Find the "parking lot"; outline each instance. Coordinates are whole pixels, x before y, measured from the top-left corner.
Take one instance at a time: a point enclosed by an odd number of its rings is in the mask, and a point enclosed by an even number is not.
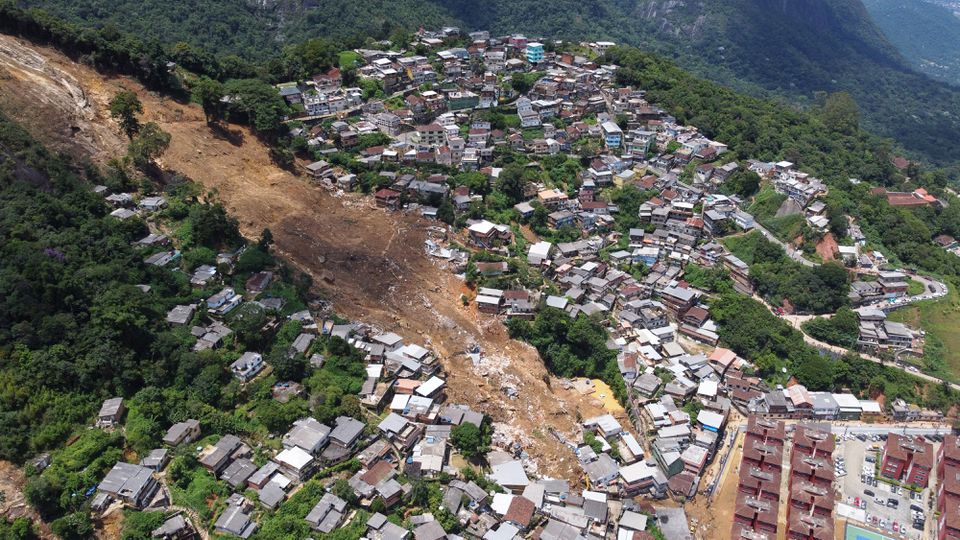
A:
[[[928,505],[931,489],[925,489],[922,495],[915,495],[911,491],[885,483],[874,478],[875,463],[870,460],[879,460],[880,451],[885,443],[882,436],[860,437],[849,436],[839,438],[835,462],[842,465],[846,472],[841,478],[838,474],[838,482],[841,487],[840,502],[863,509],[866,514],[866,525],[890,537],[917,539],[926,538],[924,530],[933,530],[935,521]],[[923,521],[916,520],[922,515]],[[938,443],[933,442],[936,449]]]

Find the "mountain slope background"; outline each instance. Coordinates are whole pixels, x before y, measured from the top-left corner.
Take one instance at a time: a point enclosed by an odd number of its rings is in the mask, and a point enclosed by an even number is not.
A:
[[[954,84],[960,85],[960,13],[941,5],[923,0],[863,0],[864,4],[875,23],[904,56],[908,60],[920,71],[935,78]]]
[[[849,92],[859,104],[864,126],[879,134],[897,140],[910,156],[938,165],[957,165],[960,159],[960,90],[916,71],[878,27],[861,0],[605,0],[583,1],[489,0],[482,3],[468,0],[179,0],[17,0],[22,5],[40,7],[69,20],[96,26],[107,24],[167,43],[183,41],[209,49],[217,55],[234,54],[263,62],[285,45],[316,37],[329,37],[360,46],[363,37],[384,39],[398,31],[452,24],[465,30],[488,29],[497,34],[512,32],[569,40],[606,39],[640,47],[665,55],[697,74],[753,94],[782,99],[800,107],[817,103],[819,92]]]

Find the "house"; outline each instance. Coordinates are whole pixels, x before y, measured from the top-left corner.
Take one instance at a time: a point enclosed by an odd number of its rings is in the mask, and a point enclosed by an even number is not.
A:
[[[367,536],[372,540],[404,540],[410,535],[410,531],[387,520],[386,516],[378,512],[369,518],[367,522]]]
[[[447,535],[443,528],[438,521],[432,520],[423,523],[417,527],[413,529],[414,540],[443,540],[447,538]]]
[[[252,504],[239,494],[235,494],[227,500],[227,507],[220,515],[214,524],[214,531],[221,534],[239,537],[244,539],[248,538],[254,533],[257,528],[257,524],[251,520]]]
[[[669,287],[662,290],[660,294],[660,298],[664,305],[674,316],[679,317],[686,313],[686,311],[695,305],[698,296],[696,292],[690,289],[675,287]]]
[[[488,475],[489,479],[495,482],[510,491],[517,493],[521,492],[530,482],[521,462],[516,460],[511,460],[491,466],[491,473]]]
[[[235,289],[231,287],[226,287],[217,293],[207,298],[206,303],[209,311],[218,315],[225,315],[241,303],[242,297],[236,293]]]
[[[624,492],[631,496],[635,496],[644,493],[648,493],[657,497],[662,497],[666,492],[668,482],[666,477],[660,469],[655,465],[651,465],[644,461],[640,461],[619,469],[619,474]]]
[[[311,417],[307,417],[295,421],[293,426],[282,438],[282,444],[284,448],[292,448],[296,447],[316,456],[327,443],[331,428],[323,424]]]
[[[328,162],[321,160],[305,165],[304,167],[306,174],[317,180],[331,178],[334,173],[332,166]]]
[[[99,411],[96,423],[96,427],[107,428],[113,427],[120,423],[125,410],[122,397],[115,397],[104,401]]]
[[[162,440],[163,443],[170,446],[177,446],[181,444],[192,442],[199,439],[201,432],[199,420],[189,419],[184,421],[173,424],[168,430]]]
[[[570,200],[567,194],[558,189],[554,188],[549,190],[542,190],[537,193],[537,199],[541,205],[550,210],[555,210],[566,206]]]
[[[315,467],[315,461],[312,455],[298,447],[295,446],[285,449],[275,456],[273,460],[284,474],[291,478],[301,481],[308,477],[313,471]]]
[[[348,457],[352,449],[359,439],[362,434],[365,427],[364,423],[351,417],[341,416],[336,419],[334,429],[330,432],[329,439],[329,444],[322,454],[323,459],[330,461],[337,462]]]
[[[152,196],[150,197],[145,197],[139,202],[138,207],[142,210],[150,212],[154,212],[163,208],[168,204],[165,198],[161,196]]]
[[[196,304],[191,304],[189,305],[176,306],[167,313],[167,322],[171,324],[181,326],[190,322],[193,318],[193,314],[196,309]]]
[[[395,190],[387,188],[382,188],[375,193],[375,202],[377,207],[395,210],[400,207],[401,193]]]
[[[245,290],[249,293],[254,294],[258,294],[264,291],[270,284],[273,278],[273,273],[269,271],[262,271],[254,274],[246,281]]]
[[[402,450],[409,450],[420,440],[423,430],[421,426],[408,420],[398,414],[392,412],[378,425],[378,429],[395,445]]]
[[[610,414],[605,414],[600,416],[595,417],[584,420],[583,425],[585,429],[595,433],[605,439],[609,439],[618,435],[623,431],[622,427],[618,421]]]
[[[247,351],[238,359],[231,364],[231,373],[242,382],[247,382],[254,378],[265,366],[263,359],[261,354]]]
[[[476,297],[478,311],[489,314],[498,314],[500,310],[504,300],[502,291],[496,289],[480,288]]]
[[[246,458],[239,458],[230,463],[221,473],[220,478],[235,489],[239,489],[245,485],[250,477],[257,471],[258,467],[250,460]]]
[[[97,486],[97,491],[134,508],[142,509],[148,506],[159,488],[159,484],[153,476],[154,470],[143,466],[118,461]]]
[[[556,230],[567,226],[571,226],[575,224],[577,216],[572,212],[565,210],[562,210],[553,212],[548,215],[548,223],[551,228]]]
[[[228,434],[219,439],[212,449],[200,458],[200,464],[210,471],[213,475],[217,476],[235,459],[248,456],[251,453],[249,447],[242,442],[237,436]]]
[[[196,537],[196,532],[187,520],[180,513],[165,520],[161,526],[151,531],[151,537],[163,540],[186,540]]]
[[[498,247],[512,242],[513,238],[511,229],[505,225],[493,223],[483,220],[472,224],[468,228],[468,234],[471,241],[475,246],[483,248],[489,248]]]
[[[213,280],[217,273],[216,267],[209,265],[201,265],[194,270],[190,280],[191,285],[198,287],[205,287]]]
[[[312,508],[305,518],[313,530],[325,534],[329,534],[338,528],[342,522],[345,516],[347,502],[332,493],[325,493],[318,503]]]

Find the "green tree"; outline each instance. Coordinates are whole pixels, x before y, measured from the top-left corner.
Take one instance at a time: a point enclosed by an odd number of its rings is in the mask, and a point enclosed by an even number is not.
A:
[[[513,163],[503,168],[498,177],[497,186],[497,190],[501,192],[508,197],[511,205],[518,203],[523,199],[524,190],[526,183],[524,176],[524,168],[518,164]]]
[[[134,164],[141,168],[144,168],[150,165],[168,149],[171,139],[171,135],[163,131],[156,123],[150,122],[143,126],[137,134],[130,142],[128,146],[128,153]]]
[[[137,116],[143,112],[143,107],[136,93],[129,90],[123,89],[114,96],[110,101],[108,106],[111,115],[115,120],[119,122],[121,130],[129,139],[133,139],[134,135],[139,131],[140,125]]]
[[[55,534],[63,540],[88,540],[94,536],[94,527],[87,512],[82,511],[67,515],[52,522],[51,528]]]
[[[163,512],[144,512],[128,510],[124,512],[123,526],[121,536],[121,540],[152,540],[151,532],[160,526],[166,518]]]
[[[855,99],[847,92],[830,93],[827,97],[821,112],[821,118],[826,126],[836,132],[848,135],[854,135],[859,129],[860,111]]]
[[[192,96],[194,100],[201,104],[206,117],[207,123],[220,117],[221,111],[222,99],[224,96],[224,90],[223,86],[220,82],[205,76],[201,76],[194,84],[192,90]]]
[[[488,451],[484,444],[482,429],[471,423],[465,422],[454,427],[451,431],[451,442],[456,449],[466,458],[471,459]]]
[[[445,223],[452,225],[456,221],[455,209],[449,198],[444,198],[437,210],[437,219]]]
[[[354,504],[357,500],[357,495],[355,490],[350,485],[347,480],[341,478],[336,480],[331,488],[331,492],[335,495],[346,501],[350,504]]]

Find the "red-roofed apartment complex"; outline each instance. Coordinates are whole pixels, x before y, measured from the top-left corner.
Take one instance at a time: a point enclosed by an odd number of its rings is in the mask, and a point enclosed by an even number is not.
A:
[[[940,482],[937,494],[937,509],[939,516],[937,527],[939,540],[960,540],[960,438],[956,435],[947,435],[939,451],[937,460],[938,470],[937,476]]]
[[[787,511],[787,540],[832,540],[834,536],[834,524],[832,515],[835,503],[832,485],[834,478],[834,466],[832,455],[835,445],[835,439],[830,432],[813,427],[800,425],[795,429],[789,484],[789,495]]]
[[[784,423],[755,416],[749,417],[745,438],[743,458],[740,467],[734,519],[731,535],[732,539],[753,540],[773,540],[777,538],[779,525],[778,518],[783,451],[785,436]]]
[[[912,438],[895,434],[890,434],[884,446],[880,471],[882,476],[922,487],[927,485],[933,466],[934,453],[932,445],[921,438]]]

